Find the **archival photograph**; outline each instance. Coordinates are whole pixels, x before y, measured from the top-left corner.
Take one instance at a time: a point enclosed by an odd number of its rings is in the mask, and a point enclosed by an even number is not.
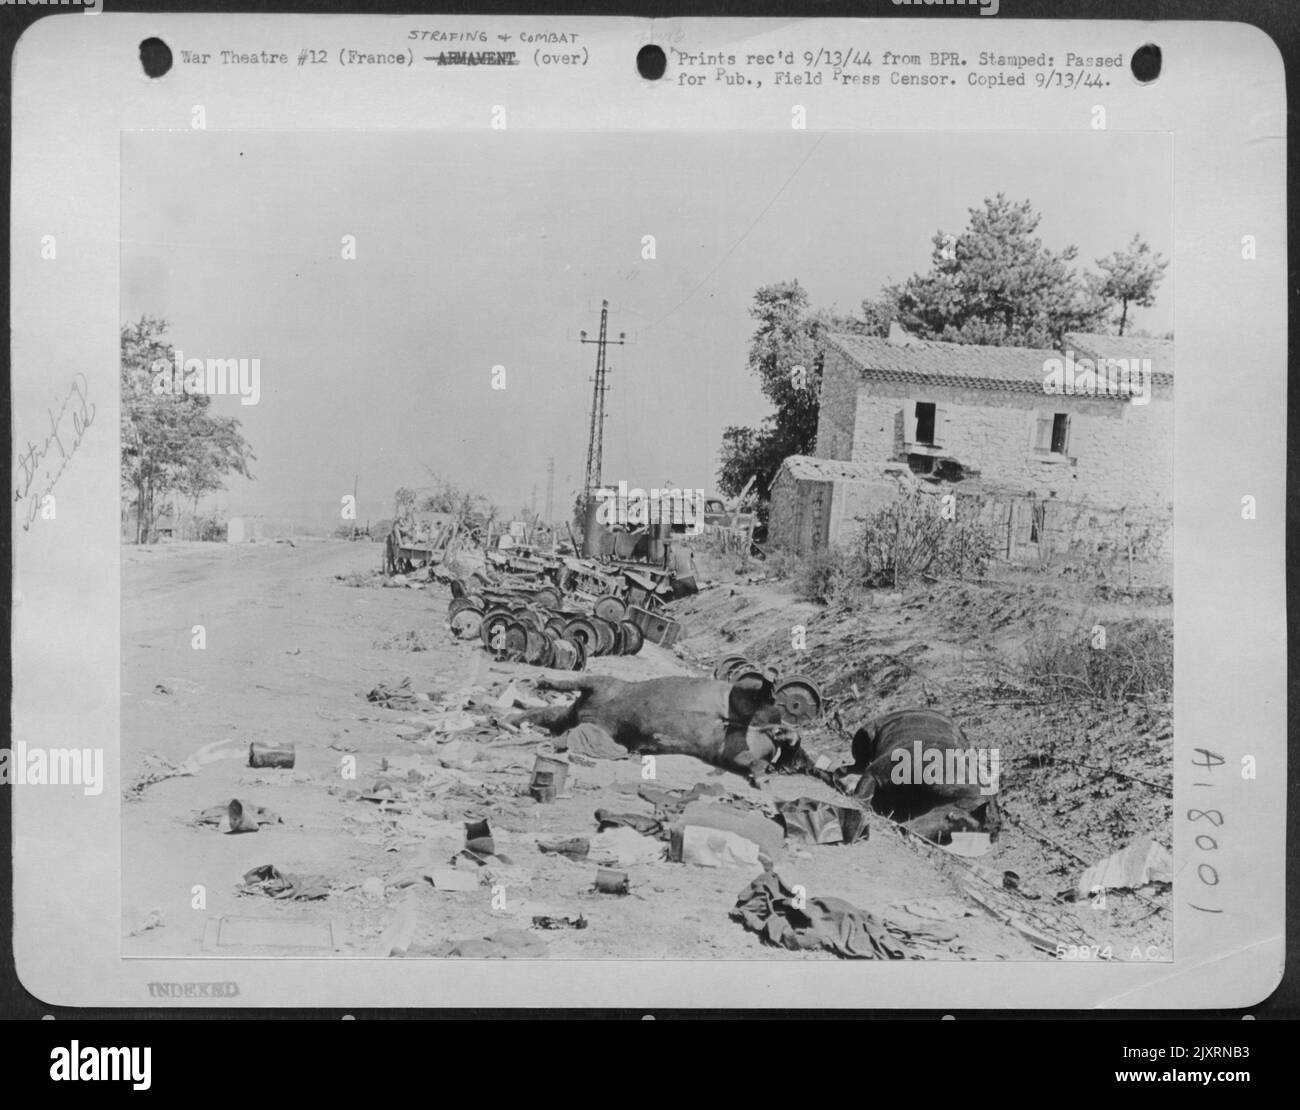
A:
[[[127,957],[641,960],[1171,961],[1176,948],[1172,917],[1174,296],[1171,143],[1165,134],[1104,132],[484,132],[123,132],[121,152],[121,704],[122,954]]]

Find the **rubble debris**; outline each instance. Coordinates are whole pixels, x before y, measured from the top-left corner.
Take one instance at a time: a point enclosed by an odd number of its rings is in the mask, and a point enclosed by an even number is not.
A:
[[[888,926],[866,911],[838,898],[807,895],[799,898],[774,872],[767,871],[754,880],[740,895],[730,916],[761,937],[765,943],[790,950],[825,949],[845,958],[876,959],[905,959],[910,954],[890,933]]]
[[[554,742],[555,749],[566,751],[574,762],[578,762],[580,758],[608,760],[619,760],[629,758],[630,752],[616,742],[607,730],[592,722],[584,722],[579,724],[558,736]]]
[[[593,889],[600,893],[623,895],[630,893],[630,882],[629,877],[625,871],[610,868],[600,867],[596,873]]]
[[[762,866],[759,847],[757,843],[731,831],[695,825],[682,827],[680,840],[673,839],[673,858],[685,864],[710,868],[740,865],[753,867]]]
[[[639,797],[650,802],[659,810],[670,816],[678,814],[692,802],[705,797],[717,797],[726,793],[721,784],[695,783],[689,790],[678,788],[666,788],[647,783],[639,784],[635,791]]]
[[[640,814],[630,813],[613,813],[605,809],[598,809],[594,815],[597,822],[598,832],[617,827],[627,827],[644,836],[659,837],[665,829],[663,823],[655,818]]]
[[[690,827],[728,832],[755,844],[755,859],[766,868],[771,868],[780,855],[785,831],[780,825],[753,811],[746,811],[726,805],[696,802],[687,806],[671,828],[670,859],[685,862],[685,833]],[[707,844],[694,833],[693,843]]]
[[[553,751],[539,751],[536,755],[528,792],[540,803],[549,803],[564,792],[569,766],[568,760],[558,756]]]
[[[228,828],[230,833],[256,832],[264,824],[282,823],[282,819],[272,811],[260,806],[242,803],[239,799],[231,799],[227,807]]]
[[[988,832],[966,832],[952,831],[949,833],[950,843],[943,848],[951,854],[968,858],[977,858],[988,853],[992,846]]]
[[[590,839],[590,856],[595,862],[616,864],[622,868],[660,860],[663,856],[664,846],[660,841],[642,834],[627,826],[614,826],[606,829]]]
[[[395,686],[381,681],[365,695],[369,702],[391,709],[426,711],[431,698],[429,694],[411,691],[411,680],[408,676]]]
[[[575,916],[565,915],[561,916],[553,915],[533,915],[532,920],[532,927],[544,930],[571,929],[581,930],[588,928],[588,921],[583,915],[579,914]]]
[[[543,854],[555,854],[562,855],[575,860],[585,859],[590,851],[590,841],[584,837],[576,837],[563,840],[547,842],[539,841],[537,846]]]
[[[151,930],[165,926],[165,917],[162,908],[155,907],[142,917],[137,916],[125,935],[129,937],[134,937]]]
[[[465,849],[472,854],[479,857],[492,856],[496,854],[495,843],[490,828],[488,820],[486,818],[479,820],[465,821]]]
[[[295,745],[291,742],[276,743],[260,741],[253,741],[249,748],[248,766],[255,768],[293,768],[295,764]]]
[[[858,808],[833,805],[807,797],[777,803],[778,816],[784,826],[787,838],[818,844],[850,844],[859,839],[865,839],[870,835],[866,812]]]
[[[1134,840],[1123,849],[1094,864],[1082,873],[1077,882],[1073,892],[1076,899],[1085,899],[1103,889],[1135,890],[1151,883],[1172,883],[1172,863],[1169,851],[1146,834]]]
[[[193,824],[202,827],[220,827],[224,820],[228,831],[252,831],[250,830],[235,830],[234,825],[234,813],[232,807],[238,806],[243,817],[252,820],[255,828],[264,825],[284,824],[283,818],[277,813],[263,806],[233,799],[228,803],[211,806],[199,812],[193,819]]]
[[[383,901],[386,893],[386,885],[383,879],[376,876],[368,876],[361,885],[362,894],[367,898],[373,901]]]
[[[238,749],[218,750],[233,742],[233,738],[225,738],[202,746],[186,759],[177,764],[154,752],[145,753],[142,758],[145,768],[138,774],[126,791],[127,798],[139,799],[147,787],[174,777],[195,775],[204,765],[224,759],[240,757]]]
[[[464,892],[476,890],[480,885],[479,875],[451,868],[442,868],[423,872],[422,876],[438,890],[448,892]]]
[[[329,880],[320,875],[298,875],[280,871],[274,864],[265,864],[250,870],[243,875],[241,884],[237,889],[237,893],[245,895],[265,895],[275,899],[300,900],[315,900],[327,897],[330,892]]]

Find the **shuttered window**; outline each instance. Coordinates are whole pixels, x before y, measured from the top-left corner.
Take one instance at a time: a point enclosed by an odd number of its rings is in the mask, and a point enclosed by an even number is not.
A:
[[[1037,452],[1064,455],[1068,453],[1070,420],[1070,415],[1066,413],[1039,413],[1036,418],[1033,445]]]

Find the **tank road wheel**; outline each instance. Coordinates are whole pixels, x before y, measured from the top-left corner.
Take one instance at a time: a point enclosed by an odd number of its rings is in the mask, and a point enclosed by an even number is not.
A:
[[[485,646],[496,654],[505,650],[504,634],[506,626],[512,621],[512,616],[508,611],[500,608],[493,608],[484,614],[480,629],[480,636]]]
[[[525,625],[516,620],[511,620],[505,625],[504,634],[504,649],[507,659],[518,661],[525,657],[528,647],[528,640],[530,629]]]
[[[593,611],[596,616],[611,623],[618,623],[625,619],[627,614],[626,606],[622,600],[616,596],[607,594],[597,599],[593,607]]]
[[[802,725],[814,720],[821,715],[823,704],[823,696],[819,685],[810,677],[803,675],[791,675],[778,684],[774,692],[774,700],[781,709],[784,717],[793,724]]]
[[[730,668],[737,665],[748,662],[744,656],[732,654],[723,657],[715,666],[713,674],[715,679],[725,680]]]
[[[550,653],[551,645],[549,640],[542,632],[532,628],[527,628],[523,657],[525,662],[531,665],[545,666],[547,657]]]
[[[596,654],[596,647],[599,641],[599,636],[596,626],[588,617],[578,617],[567,623],[565,630],[565,635],[582,647],[584,656]]]
[[[550,610],[556,609],[560,606],[562,599],[559,591],[553,587],[547,586],[537,591],[533,596],[533,604],[541,609]]]
[[[621,625],[623,633],[623,655],[634,655],[639,653],[644,643],[644,636],[640,627],[631,621],[624,621]]]
[[[458,639],[470,639],[477,638],[481,633],[483,621],[483,613],[472,607],[464,607],[453,614],[450,620],[450,626],[453,633]]]
[[[597,617],[592,617],[589,622],[595,627],[597,632],[596,655],[607,655],[613,652],[615,645],[615,635],[613,630],[614,626],[609,622]]]

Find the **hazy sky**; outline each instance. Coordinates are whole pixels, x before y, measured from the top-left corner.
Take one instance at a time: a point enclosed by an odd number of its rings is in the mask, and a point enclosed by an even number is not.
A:
[[[756,423],[769,409],[746,365],[753,291],[763,284],[798,277],[816,305],[852,311],[883,284],[928,268],[934,231],[961,231],[969,210],[997,191],[1029,201],[1044,215],[1038,233],[1051,249],[1076,244],[1087,267],[1140,232],[1165,257],[1172,255],[1170,142],[1158,134],[709,133],[693,135],[531,132],[237,133],[177,131],[123,136],[123,319],[162,315],[186,357],[260,358],[261,400],[255,407],[218,397],[213,410],[239,416],[255,453],[254,482],[235,478],[214,503],[235,512],[327,516],[360,473],[360,520],[389,516],[395,487],[428,485],[424,464],[514,510],[545,497],[547,457],[555,456],[557,515],[566,511],[582,481],[596,348],[577,343],[580,328],[596,335],[601,298],[611,301],[610,333],[628,332],[628,346],[611,349],[603,476],[608,482],[714,488],[721,429],[731,423]],[[1158,332],[1173,329],[1172,267],[1153,309],[1138,311],[1136,325]],[[506,389],[491,389],[494,365],[506,367]],[[345,234],[356,237],[356,260],[341,258]],[[655,236],[656,259],[641,259],[645,235]]]

